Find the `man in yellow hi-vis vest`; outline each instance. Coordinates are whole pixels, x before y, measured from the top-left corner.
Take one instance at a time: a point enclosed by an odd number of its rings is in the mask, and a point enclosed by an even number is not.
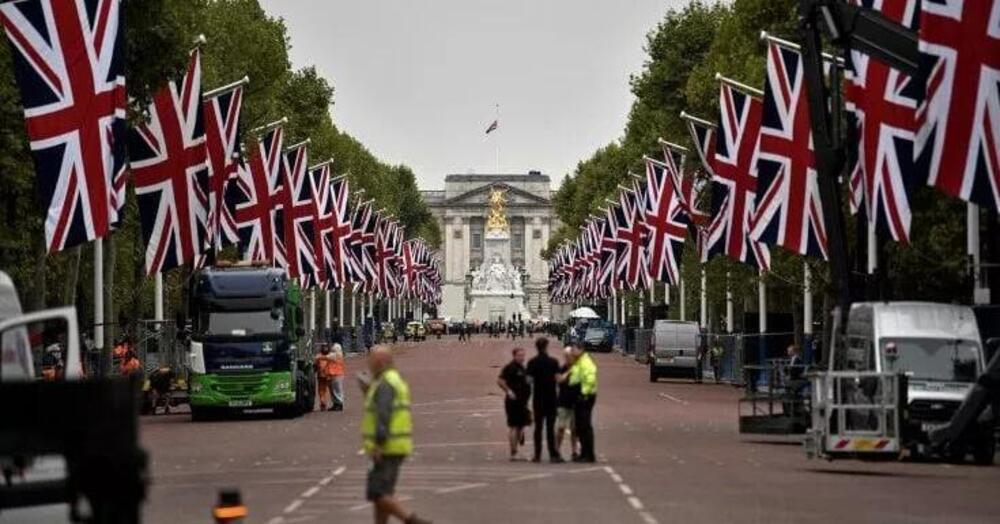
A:
[[[365,396],[365,403],[361,429],[364,451],[371,459],[366,488],[366,498],[373,503],[375,524],[388,523],[389,516],[393,516],[408,524],[429,523],[404,508],[394,497],[396,484],[402,463],[413,450],[409,387],[394,367],[390,350],[383,346],[376,346],[370,354],[368,361],[371,378],[358,376]]]
[[[586,352],[579,346],[574,346],[572,351],[576,359],[569,371],[568,383],[570,387],[577,388],[577,396],[574,406],[574,425],[580,444],[580,456],[573,460],[576,462],[596,462],[594,447],[594,433],[592,421],[592,415],[596,399],[597,389],[597,366],[590,354]]]

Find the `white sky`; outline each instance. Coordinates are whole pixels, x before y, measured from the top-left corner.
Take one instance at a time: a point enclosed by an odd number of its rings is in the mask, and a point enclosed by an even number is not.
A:
[[[643,48],[646,33],[654,27],[669,7],[684,4],[684,0],[260,0],[267,13],[285,18],[292,46],[291,57],[295,67],[312,65],[335,86],[334,121],[384,161],[410,165],[422,189],[442,188],[446,173],[495,173],[496,141],[500,144],[500,171],[522,173],[534,168],[553,177],[554,185],[580,160],[621,135],[632,100],[628,82],[630,74],[639,72],[646,57]],[[500,106],[500,132],[486,137],[485,128],[493,121],[497,102]]]

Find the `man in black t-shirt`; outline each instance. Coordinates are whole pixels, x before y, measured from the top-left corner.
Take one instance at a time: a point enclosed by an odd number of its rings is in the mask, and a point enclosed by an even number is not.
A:
[[[509,435],[511,461],[519,460],[518,453],[519,446],[523,444],[524,438],[523,428],[531,423],[527,404],[532,391],[528,381],[525,366],[525,350],[521,348],[515,348],[512,353],[513,357],[511,362],[502,369],[497,381],[498,385],[505,392],[505,410]]]
[[[541,462],[541,441],[543,425],[545,426],[546,441],[550,460],[554,463],[559,463],[563,462],[555,441],[555,425],[557,402],[557,395],[556,384],[559,371],[559,362],[547,354],[548,339],[540,336],[535,343],[538,354],[527,363],[527,374],[533,386],[532,404],[535,418],[534,435],[534,451],[533,462]]]

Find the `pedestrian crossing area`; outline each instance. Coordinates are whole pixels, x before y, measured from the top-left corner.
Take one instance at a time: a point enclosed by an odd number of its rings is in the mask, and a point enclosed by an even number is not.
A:
[[[409,506],[431,508],[446,504],[450,497],[486,490],[493,492],[523,484],[554,481],[560,476],[593,474],[596,482],[607,482],[601,466],[576,467],[569,465],[562,467],[550,467],[540,464],[512,464],[477,466],[447,466],[424,464],[416,461],[404,464],[397,488],[397,499]],[[366,470],[362,465],[347,469],[322,485],[312,486],[285,508],[282,514],[267,520],[267,524],[288,524],[317,521],[334,521],[339,523],[371,522],[371,503],[365,500]]]

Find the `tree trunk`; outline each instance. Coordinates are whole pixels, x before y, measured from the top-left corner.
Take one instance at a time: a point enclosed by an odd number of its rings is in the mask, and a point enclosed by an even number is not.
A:
[[[64,285],[64,291],[62,299],[63,305],[72,306],[76,306],[76,297],[82,253],[82,246],[77,246],[71,249],[70,256],[69,269],[66,281]]]

